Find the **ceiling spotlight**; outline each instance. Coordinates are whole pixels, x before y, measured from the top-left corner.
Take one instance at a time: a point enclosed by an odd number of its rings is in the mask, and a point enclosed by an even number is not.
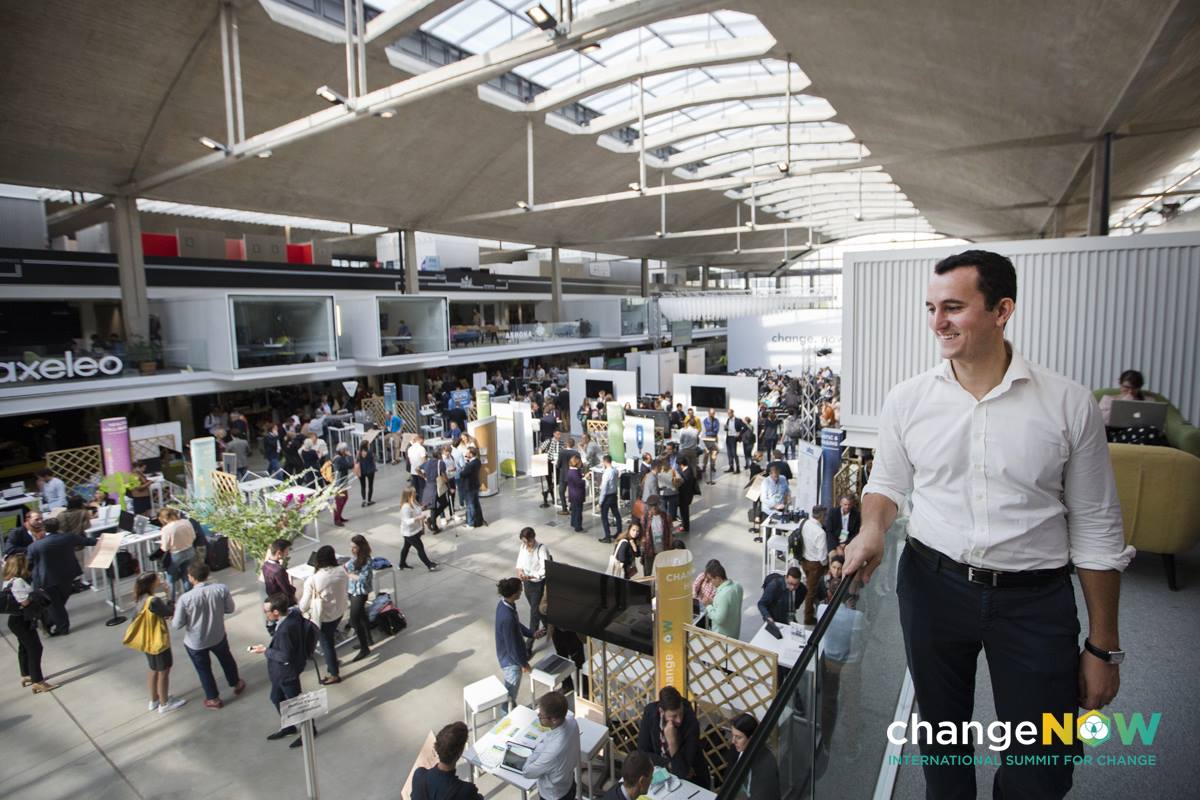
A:
[[[516,202],[516,207],[524,211],[529,211],[530,207],[528,202],[524,200],[520,200]]]
[[[782,173],[787,174],[790,170],[790,163],[786,161],[781,161],[776,164],[777,169]]]
[[[315,90],[316,95],[332,104],[340,104],[348,106],[351,104],[348,99],[327,85],[323,85]]]
[[[557,21],[551,13],[540,3],[526,10],[525,14],[532,21],[534,25],[543,30],[552,30],[557,26]]]
[[[585,54],[595,52],[601,49],[601,44],[598,42],[592,42],[576,49],[578,53]]]
[[[394,109],[387,109],[376,113],[376,117],[377,116],[384,119],[390,119],[395,117],[396,113]]]
[[[637,182],[631,182],[627,184],[628,188],[632,191],[639,192],[641,191],[641,185]]]
[[[664,234],[662,230],[656,230],[654,235],[658,238],[663,238]]]
[[[863,218],[862,214],[859,212],[857,212],[853,214],[853,218],[856,222],[860,222],[864,219]]]
[[[265,159],[272,157],[272,150],[266,150],[256,154],[256,158]]]
[[[207,136],[201,136],[198,141],[205,147],[211,150],[228,154],[232,151],[228,146]]]

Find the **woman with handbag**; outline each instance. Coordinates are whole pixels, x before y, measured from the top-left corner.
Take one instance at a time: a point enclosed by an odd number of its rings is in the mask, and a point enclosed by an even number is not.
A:
[[[11,597],[11,601],[5,596],[5,603],[9,608],[8,627],[18,641],[17,653],[22,686],[31,686],[34,694],[48,692],[58,687],[45,681],[41,663],[43,648],[37,630],[37,621],[42,609],[35,601],[35,594],[30,582],[30,570],[24,553],[14,553],[4,560],[2,593]]]
[[[169,696],[169,674],[173,664],[168,622],[171,616],[169,606],[157,593],[165,589],[158,573],[148,572],[139,575],[135,582],[134,593],[135,604],[141,604],[141,609],[126,635],[126,644],[140,650],[146,646],[163,648],[156,653],[145,652],[149,669],[147,681],[150,695],[148,710],[165,714],[177,709],[187,703],[187,699]],[[138,637],[136,646],[130,636]],[[137,631],[137,627],[144,627],[145,631]]]
[[[546,573],[546,562],[553,559],[545,545],[538,543],[534,529],[526,526],[519,532],[520,546],[516,561],[516,573],[523,585],[523,593],[527,599],[530,609],[530,620],[529,629],[534,635],[543,625],[543,612],[542,608]],[[534,639],[530,637],[527,641],[527,650],[530,657],[533,653]]]
[[[374,478],[377,470],[377,466],[369,444],[363,444],[359,449],[354,471],[359,480],[362,500],[361,506],[366,507],[374,504],[373,498]]]
[[[658,500],[653,498],[647,504],[647,510],[641,524],[641,556],[643,567],[643,573],[646,577],[652,574],[654,560],[657,553],[674,547],[671,519],[666,511],[661,508]]]
[[[409,550],[415,548],[418,556],[422,562],[430,571],[434,571],[437,564],[431,561],[426,554],[421,538],[424,527],[424,519],[429,514],[418,505],[415,489],[409,487],[404,490],[402,506],[400,510],[401,532],[404,543],[400,554],[399,569],[407,569],[411,568],[406,562]]]
[[[637,563],[641,556],[641,524],[635,521],[631,523],[626,530],[618,534],[609,562],[607,574],[628,580],[633,578],[637,573]]]
[[[655,476],[657,481],[661,507],[665,510],[670,519],[674,520],[677,512],[678,496],[678,482],[682,481],[664,457],[655,462]]]
[[[317,549],[315,556],[315,573],[305,581],[299,604],[300,610],[319,626],[320,641],[326,664],[327,675],[320,680],[324,686],[341,682],[336,647],[336,634],[348,605],[349,578],[347,572],[339,566],[334,548],[330,545],[324,545]]]

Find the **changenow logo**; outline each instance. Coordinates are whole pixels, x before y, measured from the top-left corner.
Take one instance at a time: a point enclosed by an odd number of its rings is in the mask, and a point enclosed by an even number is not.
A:
[[[1090,746],[1097,746],[1108,740],[1112,736],[1108,718],[1104,715],[1097,711],[1090,711],[1080,717],[1077,723],[1077,734],[1080,741]]]
[[[98,374],[109,375],[117,375],[123,371],[124,365],[120,358],[109,354],[97,360],[90,357],[77,358],[68,350],[62,359],[48,358],[27,363],[18,361],[0,362],[0,384],[27,381],[53,380],[78,377],[92,377]]]

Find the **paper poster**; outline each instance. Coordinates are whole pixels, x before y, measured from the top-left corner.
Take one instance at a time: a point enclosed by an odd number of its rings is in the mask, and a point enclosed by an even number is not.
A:
[[[115,533],[104,533],[99,536],[97,545],[93,548],[90,560],[85,566],[89,569],[107,569],[112,563],[120,547],[123,536],[121,532]]]
[[[531,459],[530,469],[527,474],[532,477],[545,477],[549,475],[549,459],[548,454],[534,454]]]

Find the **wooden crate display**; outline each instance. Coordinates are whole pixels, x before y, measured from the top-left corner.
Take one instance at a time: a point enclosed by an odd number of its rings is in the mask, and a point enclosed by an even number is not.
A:
[[[690,625],[685,625],[687,694],[693,703],[701,727],[701,748],[716,786],[724,777],[724,753],[728,746],[726,731],[733,716],[743,712],[749,713],[761,719],[776,695],[778,658],[775,653],[752,646],[747,643]]]
[[[78,494],[90,500],[95,494],[96,488],[103,475],[103,469],[101,449],[99,445],[78,448],[46,452],[46,466],[64,482],[69,492]]]
[[[606,709],[614,754],[618,758],[636,750],[642,712],[646,704],[656,699],[654,661],[651,656],[590,638],[588,642],[589,686],[588,699]]]

